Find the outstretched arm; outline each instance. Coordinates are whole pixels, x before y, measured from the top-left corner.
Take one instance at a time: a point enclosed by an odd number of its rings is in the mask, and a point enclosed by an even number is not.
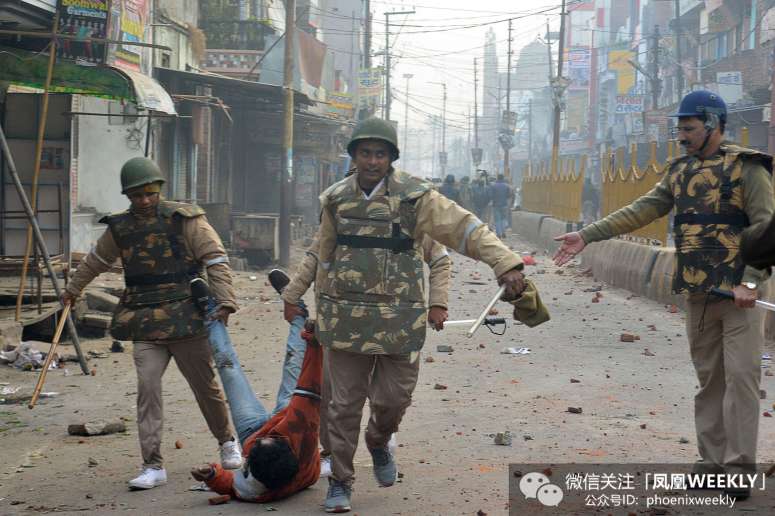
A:
[[[669,175],[667,171],[660,182],[650,191],[627,206],[621,208],[602,219],[587,226],[580,231],[580,235],[586,243],[608,239],[615,236],[631,232],[647,225],[655,220],[668,214],[674,206],[674,201],[669,182]]]
[[[416,204],[417,220],[414,237],[419,238],[428,235],[435,240],[473,259],[483,261],[492,268],[499,282],[507,285],[505,299],[513,299],[520,295],[524,287],[523,277],[520,271],[523,266],[521,257],[512,251],[484,224],[476,216],[434,191],[430,191],[419,199]]]

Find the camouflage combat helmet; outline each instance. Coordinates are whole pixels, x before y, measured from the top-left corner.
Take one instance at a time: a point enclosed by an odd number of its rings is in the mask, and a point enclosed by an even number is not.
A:
[[[358,141],[362,140],[375,139],[384,141],[388,143],[393,153],[392,159],[396,161],[399,157],[398,143],[396,130],[392,124],[382,119],[375,117],[371,117],[359,123],[355,128],[347,148],[348,154],[352,157],[354,157],[355,148]]]
[[[152,183],[159,182],[164,183],[165,180],[159,167],[154,161],[146,157],[136,157],[129,160],[122,166],[120,174],[122,189],[122,194],[126,194],[128,190]]]

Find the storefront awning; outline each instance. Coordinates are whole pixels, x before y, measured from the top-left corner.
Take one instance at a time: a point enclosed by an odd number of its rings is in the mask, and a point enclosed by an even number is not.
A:
[[[274,105],[281,105],[283,98],[283,88],[279,86],[234,78],[216,74],[188,72],[166,68],[156,67],[155,74],[174,94],[181,93],[188,90],[179,91],[175,88],[180,86],[180,81],[198,85],[207,85],[215,88],[217,95],[223,98],[234,96],[244,97],[257,102],[268,102]],[[314,103],[308,96],[298,91],[294,91],[294,104],[299,105],[313,105]]]
[[[126,100],[136,103],[138,107],[171,115],[176,114],[172,99],[160,84],[153,79],[140,73],[107,66],[84,66],[66,62],[55,62],[50,91],[56,93],[81,94],[119,100]],[[21,49],[0,46],[0,81],[25,86],[42,89],[45,85],[48,63],[48,56]]]
[[[137,105],[146,109],[172,115],[176,114],[174,103],[168,92],[154,79],[148,76],[138,72],[115,68],[112,70],[125,75],[131,80],[135,95],[135,101]]]

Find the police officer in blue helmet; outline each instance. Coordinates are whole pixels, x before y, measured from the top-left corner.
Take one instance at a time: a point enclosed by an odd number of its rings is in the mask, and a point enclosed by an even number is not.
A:
[[[747,227],[769,224],[774,211],[771,156],[733,144],[724,138],[727,120],[727,105],[717,93],[702,90],[685,95],[675,115],[677,138],[687,153],[667,164],[662,180],[650,191],[630,204],[579,231],[558,236],[562,243],[554,259],[560,265],[583,250],[587,244],[631,232],[675,210],[674,227],[676,265],[672,291],[686,296],[686,323],[691,358],[700,382],[695,398],[695,420],[699,457],[694,467],[696,473],[750,473],[755,471],[759,417],[759,392],[763,338],[761,312],[753,308],[766,273],[745,264],[740,251],[742,233]],[[750,496],[750,487],[727,488],[724,493],[741,500]],[[713,289],[732,291],[732,298],[723,298],[712,294]]]

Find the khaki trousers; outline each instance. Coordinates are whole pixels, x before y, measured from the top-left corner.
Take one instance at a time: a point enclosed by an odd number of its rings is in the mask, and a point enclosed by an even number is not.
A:
[[[762,314],[758,308],[745,309],[737,308],[732,300],[711,300],[706,304],[705,295],[689,297],[687,319],[687,327],[691,356],[699,382],[699,389],[695,397],[695,422],[702,469],[716,470],[720,468],[733,473],[748,472],[755,468],[759,417],[759,390],[761,371],[761,353],[763,342]]]
[[[321,397],[320,426],[319,427],[319,438],[321,446],[321,456],[329,456],[331,453],[330,441],[328,431],[329,406],[331,398],[331,386],[329,368],[329,362],[328,357],[329,353],[328,349],[324,349],[323,362],[323,379]]]
[[[332,475],[335,480],[349,483],[354,480],[353,458],[357,447],[363,408],[366,398],[370,400],[370,416],[366,430],[365,439],[368,449],[386,446],[392,434],[396,432],[406,410],[411,403],[411,397],[417,382],[419,370],[419,353],[415,353],[411,362],[409,354],[395,355],[371,355],[326,349],[331,392],[331,397],[328,407],[328,437],[332,460]]]
[[[140,444],[144,467],[161,468],[163,461],[160,448],[163,424],[162,395],[162,377],[172,357],[191,388],[212,434],[222,443],[232,439],[235,435],[229,419],[229,412],[222,392],[215,378],[208,338],[205,336],[174,340],[158,341],[135,341],[133,348],[133,356],[136,368],[138,381],[137,390],[137,421]]]

